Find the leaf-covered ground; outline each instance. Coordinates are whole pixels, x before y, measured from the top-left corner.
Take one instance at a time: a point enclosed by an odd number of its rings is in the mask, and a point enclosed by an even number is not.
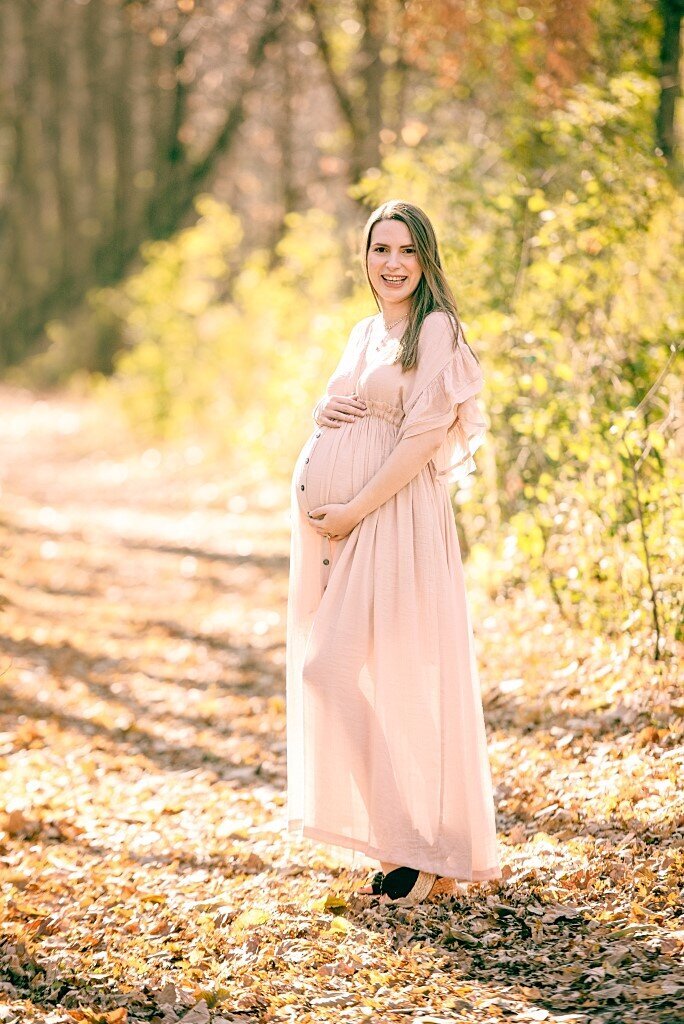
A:
[[[567,1024],[681,1022],[684,1018],[682,877],[684,865],[683,696],[676,688],[673,659],[654,665],[640,640],[625,634],[619,643],[571,632],[551,606],[522,593],[498,600],[472,579],[470,590],[495,785],[503,880],[463,887],[456,897],[415,908],[352,896],[374,865],[358,855],[354,863],[285,833],[284,654],[289,525],[286,488],[271,481],[238,479],[206,461],[197,445],[138,452],[119,427],[104,424],[86,403],[54,398],[40,402],[7,388],[0,393],[1,478],[0,681],[0,1022],[308,1022],[550,1021]]]

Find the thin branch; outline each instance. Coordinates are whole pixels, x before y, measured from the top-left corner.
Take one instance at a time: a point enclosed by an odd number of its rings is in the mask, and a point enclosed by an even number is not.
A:
[[[281,0],[273,0],[269,10],[264,19],[264,28],[260,35],[253,41],[246,59],[246,72],[242,77],[241,83],[227,118],[209,150],[202,159],[192,166],[187,182],[194,194],[202,186],[213,170],[218,157],[223,154],[245,116],[245,101],[252,87],[255,72],[263,62],[268,45],[275,40],[285,19],[286,7]]]
[[[634,410],[634,416],[643,410],[658,390],[674,359],[677,352],[676,348],[673,344],[670,348],[670,353],[667,362],[654,383],[649,389]]]
[[[632,475],[641,543],[644,556],[645,569],[651,596],[653,620],[656,635],[655,648],[655,660],[660,660],[660,649],[661,631],[657,590],[654,581],[647,538],[644,511],[641,499],[638,471],[626,440],[623,435],[623,444],[626,452]]]
[[[530,238],[529,231],[531,218],[527,202],[525,202],[523,216],[522,237],[518,262],[511,297],[511,304],[515,303],[521,292],[526,271],[529,261]]]
[[[313,21],[316,40],[319,49],[334,93],[336,97],[341,111],[355,139],[359,138],[361,134],[360,128],[352,100],[335,70],[330,47],[321,22],[318,6],[315,0],[307,0],[306,6]]]
[[[676,353],[675,346],[671,346],[668,360],[652,385],[635,408],[629,422],[622,431],[620,439],[626,453],[632,476],[641,544],[643,552],[646,574],[651,595],[652,610],[654,627],[656,635],[655,652],[655,660],[660,660],[661,630],[657,589],[655,585],[652,568],[646,528],[644,509],[641,497],[639,477],[639,469],[643,462],[643,458],[638,460],[634,458],[627,440],[627,432],[631,428],[634,418],[638,413],[643,412],[653,399],[667,373]]]

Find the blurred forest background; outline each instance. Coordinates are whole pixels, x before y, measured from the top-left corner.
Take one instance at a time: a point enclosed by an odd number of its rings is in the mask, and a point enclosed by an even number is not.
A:
[[[682,547],[681,377],[676,359],[682,324],[684,208],[681,191],[680,32],[683,0],[496,0],[131,0],[9,0],[0,6],[0,288],[2,372],[7,382],[38,389],[68,388],[94,395],[108,414],[125,416],[145,444],[193,438],[229,467],[243,465],[285,480],[311,427],[311,413],[355,319],[376,311],[357,258],[361,227],[372,205],[392,196],[422,204],[436,224],[469,339],[484,364],[490,435],[468,489],[453,496],[464,549],[493,594],[526,585],[552,600],[569,624],[644,635],[656,660],[669,650],[683,611],[677,573]]]

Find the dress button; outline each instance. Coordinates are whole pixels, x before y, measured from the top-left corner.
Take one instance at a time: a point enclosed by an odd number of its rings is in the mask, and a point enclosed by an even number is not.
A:
[[[305,463],[308,463],[309,462],[309,458],[308,457],[305,459]]]
[[[318,431],[315,436],[318,437],[322,436],[321,435],[320,431],[319,433]]]
[[[325,565],[329,565],[329,559],[325,558],[327,559],[323,559],[323,564]]]
[[[305,485],[300,485],[300,488],[303,492],[305,489]]]

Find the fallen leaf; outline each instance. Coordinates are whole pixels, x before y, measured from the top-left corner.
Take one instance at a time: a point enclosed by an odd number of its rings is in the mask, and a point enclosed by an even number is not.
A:
[[[124,1007],[106,1011],[99,1009],[84,1008],[72,1009],[67,1009],[66,1012],[73,1020],[83,1024],[124,1024],[128,1019],[128,1011]]]

